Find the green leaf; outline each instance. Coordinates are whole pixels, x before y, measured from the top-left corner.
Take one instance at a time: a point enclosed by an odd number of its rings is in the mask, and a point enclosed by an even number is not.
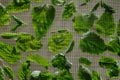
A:
[[[12,80],[14,80],[14,73],[12,69],[8,66],[4,66],[3,68],[6,75]]]
[[[66,70],[62,70],[55,72],[53,80],[74,80],[72,73]]]
[[[96,26],[96,28],[97,32],[101,35],[113,35],[114,34],[115,26],[113,14],[107,11],[105,11],[102,15],[97,22],[95,26]]]
[[[92,80],[92,74],[89,69],[85,67],[82,65],[79,66],[78,74],[79,80]]]
[[[11,64],[13,64],[19,61],[21,57],[20,53],[19,53],[17,49],[16,51],[16,48],[6,43],[0,42],[0,57],[6,61],[7,62]]]
[[[21,26],[25,24],[27,24],[19,18],[15,16],[13,16],[14,21],[15,20],[17,24],[12,27],[11,30],[12,31],[14,31]]]
[[[75,41],[73,40],[67,50],[66,53],[68,53],[72,51],[74,47],[75,43]]]
[[[35,70],[37,71],[33,71],[30,76],[30,80],[39,80],[39,76],[41,72],[42,71]]]
[[[66,2],[66,0],[51,0],[52,4],[60,6],[63,6]]]
[[[88,5],[86,4],[92,0],[81,0],[84,2],[79,6],[81,6]]]
[[[49,60],[37,54],[31,54],[27,55],[27,60],[28,60],[35,63],[40,65],[46,68],[47,70],[50,66],[50,64]]]
[[[120,55],[120,38],[118,37],[114,37],[110,38],[111,39],[107,42],[106,46],[107,45],[108,50],[118,55]]]
[[[43,0],[35,0],[35,2],[41,2]]]
[[[77,33],[81,34],[88,31],[88,30],[92,28],[90,27],[93,27],[94,23],[97,18],[94,14],[83,15],[79,14],[80,15],[75,16],[73,20],[73,24],[74,28]]]
[[[24,62],[21,64],[18,72],[19,80],[28,80],[28,76],[29,76],[31,71],[30,68],[30,63],[31,62],[28,61]]]
[[[19,12],[28,11],[30,7],[30,0],[13,0],[6,8],[8,12]]]
[[[101,37],[100,39],[100,35],[99,37],[96,33],[92,32],[89,31],[89,32],[83,34],[83,35],[80,40],[79,46],[83,53],[84,52],[92,54],[99,54],[103,53],[106,49],[106,46],[103,39]]]
[[[54,80],[52,79],[53,77],[52,73],[48,72],[41,72],[39,76],[39,79],[42,80]]]
[[[9,25],[10,23],[10,16],[7,11],[5,7],[6,6],[3,6],[0,2],[0,26]]]
[[[73,16],[74,13],[75,15],[76,10],[74,2],[71,1],[71,2],[67,4],[64,6],[64,10],[62,16],[62,18],[66,20],[67,19]]]
[[[103,56],[105,57],[101,57],[99,61],[99,65],[103,68],[111,69],[114,68],[118,68],[118,66],[117,61],[112,58],[113,57],[109,57]]]
[[[117,30],[117,35],[120,36],[120,18],[117,25],[117,27],[116,32]]]
[[[93,12],[97,10],[100,5],[100,3],[98,1],[92,9],[91,12]]]
[[[72,33],[66,30],[61,30],[53,32],[52,31],[52,35],[48,40],[48,45],[49,51],[52,53],[56,53],[54,54],[62,52],[66,49],[67,49],[68,46],[69,48],[69,44],[70,46],[72,39],[73,41],[72,37],[73,39],[72,34]]]
[[[16,45],[17,49],[18,49],[25,52],[31,51],[35,51],[40,49],[42,46],[42,45],[41,41],[35,39],[32,35],[23,33],[21,33],[21,34],[16,41]]]
[[[5,80],[4,73],[4,72],[1,66],[0,67],[0,80]]]
[[[100,75],[97,71],[92,71],[92,80],[102,80],[102,79]]]
[[[52,62],[52,66],[61,70],[65,70],[63,69],[68,70],[71,68],[72,64],[73,63],[69,62],[65,56],[66,55],[60,54],[56,54],[52,59],[51,64]]]
[[[87,66],[91,66],[91,61],[86,58],[82,57],[79,58],[79,63],[84,65]]]
[[[45,4],[47,5],[37,6],[39,7],[34,7],[32,11],[32,24],[36,35],[36,39],[38,40],[45,36],[48,30],[51,26],[53,22],[55,15],[55,8],[51,5],[49,5]]]
[[[106,73],[108,77],[113,78],[115,78],[119,76],[119,72],[120,73],[118,68],[111,68],[113,69],[108,69]]]

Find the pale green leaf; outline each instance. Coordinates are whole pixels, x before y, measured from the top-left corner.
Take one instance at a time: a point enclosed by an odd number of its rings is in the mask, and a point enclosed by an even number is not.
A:
[[[52,4],[60,6],[63,6],[66,2],[66,0],[51,0]]]

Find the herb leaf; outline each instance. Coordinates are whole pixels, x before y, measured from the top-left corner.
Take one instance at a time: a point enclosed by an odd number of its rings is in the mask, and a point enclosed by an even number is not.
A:
[[[49,60],[37,54],[31,54],[27,55],[27,60],[31,61],[32,62],[36,63],[46,68],[47,70],[50,66],[50,64]]]
[[[67,48],[71,42],[72,40],[72,33],[66,30],[61,30],[53,32],[52,31],[52,35],[48,40],[48,47],[50,52],[53,53],[58,53],[63,52],[66,48],[67,50]]]
[[[20,65],[20,67],[18,73],[19,79],[22,80],[28,80],[28,75],[29,77],[31,70],[30,72],[29,66],[30,68],[30,62],[28,61],[24,62]]]
[[[92,8],[91,12],[93,12],[97,10],[100,5],[100,2],[97,2],[93,8]]]
[[[93,27],[94,22],[97,18],[94,14],[84,15],[78,14],[80,15],[75,16],[75,18],[73,20],[73,25],[76,32],[80,34],[86,32],[92,27]]]
[[[66,2],[66,0],[51,0],[52,4],[60,6],[63,6]]]
[[[102,79],[100,75],[97,71],[92,71],[92,80],[102,80]]]
[[[101,37],[100,39],[100,35],[99,37],[96,33],[92,32],[89,31],[89,32],[83,34],[82,39],[81,37],[79,46],[82,51],[85,52],[92,54],[99,54],[103,53],[106,49],[106,46],[103,39]]]
[[[30,7],[30,0],[13,0],[6,8],[8,12],[20,12],[27,11]]]
[[[35,2],[41,2],[43,0],[35,0]]]
[[[66,53],[68,53],[72,51],[74,47],[75,43],[75,41],[73,40],[67,50]]]
[[[66,20],[67,19],[73,16],[73,15],[76,11],[75,5],[74,2],[71,2],[69,3],[64,6],[64,10],[62,16],[62,18]]]
[[[90,70],[82,65],[79,66],[78,74],[79,80],[92,80],[92,73],[89,71]]]
[[[114,68],[118,68],[117,61],[115,60],[111,57],[108,57],[104,56],[106,57],[101,57],[99,61],[99,65],[104,68],[110,69]]]
[[[0,3],[0,26],[9,25],[10,21],[10,16],[7,11],[5,7]]]
[[[45,36],[48,30],[51,26],[53,22],[55,15],[55,8],[51,5],[44,5],[42,6],[34,7],[32,11],[32,24],[36,35],[36,39],[38,40]]]
[[[113,35],[114,34],[115,26],[113,14],[107,11],[105,11],[97,22],[96,27],[97,32],[101,35]]]
[[[7,62],[11,64],[13,64],[19,61],[21,57],[20,53],[16,50],[16,48],[6,43],[0,42],[0,57],[6,61]]]
[[[0,65],[0,78],[1,80],[5,80],[4,73],[4,71]]]
[[[6,75],[12,80],[14,79],[14,73],[12,69],[8,66],[4,66],[3,68]]]
[[[79,63],[85,65],[86,66],[90,66],[91,65],[91,61],[86,58],[82,57],[79,58]]]
[[[120,18],[117,25],[117,35],[120,36]]]
[[[108,77],[113,78],[118,77],[120,72],[119,73],[119,69],[117,68],[111,68],[113,69],[108,69],[106,73]]]

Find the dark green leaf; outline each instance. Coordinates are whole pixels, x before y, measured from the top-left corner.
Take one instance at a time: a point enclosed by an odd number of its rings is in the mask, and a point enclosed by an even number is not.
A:
[[[114,34],[115,26],[113,14],[107,11],[105,11],[102,15],[97,22],[96,27],[97,32],[101,35],[113,35]]]
[[[9,11],[7,12],[20,12],[27,11],[30,7],[30,0],[14,0],[5,8]]]
[[[81,0],[85,3],[86,3],[92,0]]]
[[[66,2],[66,0],[51,0],[51,1],[54,5],[63,6]]]
[[[91,12],[93,12],[97,10],[100,5],[99,1],[98,4],[97,2],[93,8],[92,8]]]
[[[75,41],[73,40],[67,50],[66,53],[68,53],[72,51],[74,47],[75,43]]]
[[[31,62],[28,61],[24,62],[21,64],[18,72],[19,80],[28,80],[28,75],[29,77],[31,70],[30,72],[29,66],[30,68],[30,63]]]
[[[120,18],[117,25],[117,35],[120,36]]]
[[[19,53],[17,49],[16,51],[16,48],[6,43],[0,42],[0,57],[6,61],[7,62],[11,64],[13,64],[19,61],[21,57],[20,53]]]
[[[67,50],[67,48],[70,44],[73,39],[72,38],[72,33],[66,30],[60,30],[58,31],[52,32],[52,36],[48,39],[48,47],[50,52],[53,53],[58,53],[63,52],[66,48]]]
[[[89,69],[85,67],[82,65],[79,66],[78,74],[79,80],[92,80],[92,74]]]
[[[71,2],[69,3],[64,6],[64,10],[62,16],[62,18],[66,20],[67,19],[73,16],[74,13],[75,15],[76,9],[74,2]]]
[[[56,72],[54,76],[53,80],[74,80],[72,73],[66,70],[62,70],[57,72]]]
[[[1,66],[0,67],[0,80],[5,80],[4,73],[4,72]]]
[[[10,16],[7,11],[5,7],[0,3],[0,26],[9,25],[10,21]]]
[[[76,32],[80,34],[86,32],[90,29],[91,29],[92,26],[93,28],[94,23],[97,18],[94,14],[84,15],[78,14],[80,15],[75,16],[75,18],[73,20],[73,25]]]
[[[97,71],[92,71],[92,80],[102,80],[102,79],[100,75]]]
[[[52,63],[53,67],[57,68],[61,70],[65,69],[68,70],[70,69],[72,65],[63,54],[58,54],[54,56],[52,60]]]
[[[120,38],[118,37],[114,37],[112,38],[111,38],[107,44],[107,46],[108,50],[118,55],[120,55]]]
[[[79,58],[79,63],[84,65],[87,66],[91,66],[91,61],[86,58],[82,57]]]
[[[79,6],[82,6],[87,5],[88,2],[90,2],[90,0],[81,0],[84,2]]]
[[[14,80],[14,73],[12,69],[8,66],[4,66],[3,68],[6,75],[12,80]]]
[[[111,68],[113,69],[108,69],[107,72],[107,76],[111,78],[114,78],[119,76],[119,69],[117,68]]]
[[[48,69],[50,67],[50,63],[49,60],[37,54],[30,54],[28,55],[27,56],[27,60],[31,61],[32,62],[36,63]]]
[[[25,24],[27,24],[19,18],[15,16],[13,16],[14,21],[15,20],[17,24],[12,27],[11,31],[14,31],[19,27]]]
[[[99,65],[104,68],[110,69],[114,68],[118,68],[118,66],[117,61],[112,58],[113,57],[109,57],[103,56],[105,57],[101,57],[99,61]]]
[[[48,72],[41,72],[39,76],[39,80],[52,80],[53,76],[52,73]]]
[[[92,54],[99,54],[103,53],[106,49],[106,46],[103,39],[101,37],[100,39],[100,35],[99,37],[96,33],[92,32],[89,31],[89,32],[83,34],[83,36],[81,37],[79,46],[82,51],[85,52]]]
[[[43,6],[34,7],[32,11],[32,24],[36,35],[36,39],[38,39],[38,40],[45,36],[48,30],[51,26],[53,22],[55,15],[55,8],[51,5],[41,5]]]

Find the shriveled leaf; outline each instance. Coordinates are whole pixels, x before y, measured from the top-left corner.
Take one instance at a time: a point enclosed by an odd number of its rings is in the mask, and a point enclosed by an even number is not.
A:
[[[96,28],[97,32],[101,35],[113,35],[114,33],[115,27],[114,18],[113,14],[107,11],[105,11],[102,15],[97,22],[95,26],[96,26]]]
[[[71,52],[73,50],[75,43],[74,39],[69,46],[66,52],[67,53]]]
[[[51,0],[52,4],[60,6],[63,6],[66,2],[66,0]]]
[[[16,41],[16,45],[19,50],[26,52],[30,51],[34,51],[38,50],[42,47],[42,43],[38,40],[36,40],[33,36],[29,34],[24,34],[24,33],[20,35]]]
[[[117,35],[120,36],[120,18],[117,25]]]
[[[91,66],[91,61],[88,59],[84,57],[80,57],[79,59],[79,63],[84,65],[87,66]]]
[[[0,67],[0,80],[5,80],[4,73],[4,72],[1,66]]]
[[[18,72],[19,80],[28,80],[28,76],[29,76],[31,71],[30,68],[30,63],[31,62],[28,61],[24,62],[21,64]]]
[[[63,70],[55,72],[53,80],[74,80],[73,76],[71,72],[66,70]]]
[[[72,64],[73,63],[69,62],[65,56],[66,55],[60,54],[58,54],[53,57],[51,62],[53,67],[57,68],[61,70],[65,70],[63,69],[68,70],[71,68]]]
[[[107,42],[106,46],[107,45],[108,50],[118,55],[120,55],[120,38],[118,37],[113,37]]]
[[[115,78],[119,76],[120,72],[118,68],[111,68],[113,69],[108,69],[106,73],[108,77],[113,78]]]
[[[92,74],[89,69],[85,67],[82,65],[79,66],[78,74],[79,80],[92,80]]]
[[[37,6],[39,7],[34,7],[32,11],[32,24],[35,32],[36,38],[37,39],[39,40],[40,39],[45,36],[48,30],[51,26],[53,22],[55,15],[55,8],[51,5],[49,5],[45,4],[47,5]]]
[[[99,63],[100,67],[110,69],[114,68],[118,68],[118,64],[116,60],[115,61],[112,57],[108,57],[104,56],[105,57],[101,57],[99,61]]]
[[[86,32],[91,29],[92,26],[93,28],[94,23],[97,18],[94,14],[84,15],[78,14],[80,15],[75,16],[73,20],[73,24],[74,28],[77,33],[81,34],[85,32]]]
[[[10,21],[10,16],[7,11],[5,7],[6,6],[3,6],[0,2],[0,26],[9,25]]]
[[[102,80],[102,79],[100,75],[97,71],[92,71],[92,80]]]
[[[66,20],[67,19],[73,16],[74,13],[75,15],[76,9],[74,2],[71,2],[69,3],[64,6],[64,10],[62,16],[62,18]]]
[[[25,24],[27,24],[19,18],[15,16],[13,16],[14,21],[15,20],[17,24],[12,27],[11,30],[12,31],[14,31],[21,26]]]
[[[83,34],[83,35],[80,40],[79,46],[83,53],[84,52],[92,54],[99,54],[103,53],[106,49],[106,46],[103,39],[101,37],[100,39],[100,35],[99,37],[96,33],[92,32],[89,31],[89,32]]]
[[[8,12],[19,12],[28,11],[30,7],[30,0],[13,0],[6,8]]]
[[[12,69],[8,66],[4,66],[3,68],[4,72],[9,78],[10,80],[14,80],[14,73]]]
[[[13,64],[19,61],[21,57],[20,53],[19,53],[17,49],[16,51],[16,48],[6,43],[0,42],[0,57],[6,61],[7,62],[11,64]]]
[[[28,60],[35,63],[40,65],[46,68],[47,70],[50,66],[50,64],[49,60],[37,54],[31,54],[27,55],[27,60]]]
[[[66,49],[67,49],[67,46],[68,48],[70,44],[73,39],[72,38],[72,33],[66,30],[61,30],[53,32],[52,31],[52,35],[48,40],[48,45],[49,51],[52,53],[56,53],[54,54],[62,52]]]

